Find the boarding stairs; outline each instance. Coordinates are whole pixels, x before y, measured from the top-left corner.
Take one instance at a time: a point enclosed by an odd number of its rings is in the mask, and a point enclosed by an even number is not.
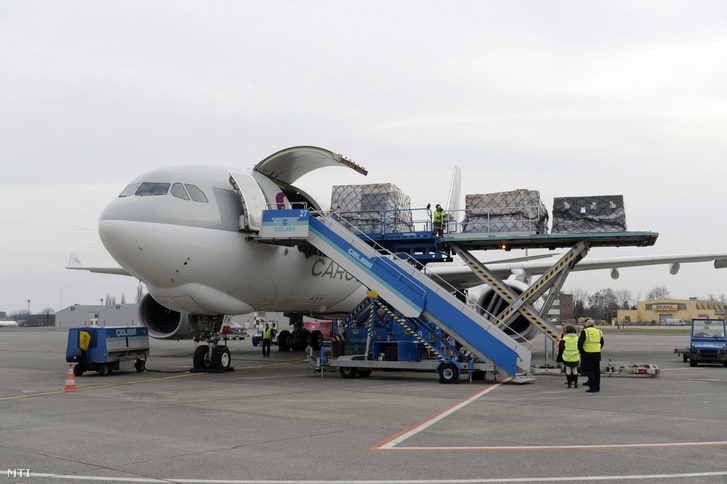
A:
[[[263,215],[259,241],[273,243],[307,243],[319,250],[367,287],[375,292],[404,318],[422,318],[437,325],[455,341],[466,348],[483,362],[492,365],[494,371],[503,376],[515,378],[520,374],[530,375],[531,355],[529,348],[517,342],[500,329],[456,298],[447,290],[407,262],[393,255],[381,253],[330,216],[313,216],[308,210],[266,210]]]

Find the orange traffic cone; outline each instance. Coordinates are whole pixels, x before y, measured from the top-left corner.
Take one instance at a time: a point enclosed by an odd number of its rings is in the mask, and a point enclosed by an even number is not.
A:
[[[66,392],[76,392],[75,383],[73,369],[72,365],[69,365],[65,387],[63,391]]]

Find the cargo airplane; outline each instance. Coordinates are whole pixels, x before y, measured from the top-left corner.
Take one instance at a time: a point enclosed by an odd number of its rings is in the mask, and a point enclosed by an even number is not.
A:
[[[366,175],[365,169],[330,151],[314,147],[294,147],[273,154],[247,172],[207,166],[173,167],[151,171],[134,179],[102,212],[98,227],[101,241],[120,268],[84,267],[73,254],[67,268],[102,273],[131,275],[143,282],[148,291],[139,304],[139,319],[153,338],[172,339],[194,338],[204,343],[197,346],[193,360],[195,368],[228,368],[231,357],[227,346],[217,344],[224,316],[261,311],[284,312],[294,328],[279,333],[279,350],[305,347],[320,335],[308,333],[302,325],[303,316],[324,317],[344,317],[366,297],[368,289],[324,255],[309,247],[273,245],[255,242],[264,210],[298,208],[321,211],[319,203],[293,184],[302,176],[322,167],[344,166]],[[671,256],[619,258],[581,261],[573,270],[612,269],[612,277],[618,277],[617,268],[642,265],[669,264],[674,275],[680,263],[713,261],[717,268],[727,266],[727,254],[695,254]],[[540,259],[487,264],[489,268],[517,292],[525,291],[527,279],[548,270],[553,265]],[[430,270],[460,290],[482,284],[467,266],[454,267],[435,264]],[[497,295],[486,289],[479,298],[479,306],[492,306]],[[536,327],[532,332],[519,328],[519,334],[534,334]]]

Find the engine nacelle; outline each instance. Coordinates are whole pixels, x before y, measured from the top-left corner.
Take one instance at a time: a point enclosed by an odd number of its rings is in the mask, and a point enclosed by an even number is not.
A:
[[[508,305],[504,298],[497,292],[488,286],[482,293],[477,301],[479,313],[490,319],[499,315]],[[522,315],[518,315],[516,319],[504,327],[500,327],[504,332],[520,342],[532,340],[541,330]],[[515,279],[509,279],[503,282],[516,294],[520,295],[526,291],[529,287],[524,283]],[[534,309],[539,310],[542,306],[542,302],[539,300],[532,305]]]
[[[184,314],[168,309],[157,302],[150,294],[146,294],[142,299],[139,305],[138,312],[139,321],[148,328],[149,336],[158,339],[187,339],[197,334],[191,327],[188,316]]]

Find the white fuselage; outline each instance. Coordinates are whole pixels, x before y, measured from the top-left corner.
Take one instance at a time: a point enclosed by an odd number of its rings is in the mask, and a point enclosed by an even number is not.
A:
[[[315,255],[307,255],[296,247],[286,247],[255,242],[252,233],[239,231],[238,219],[243,213],[243,203],[230,184],[228,169],[207,167],[178,167],[148,173],[135,180],[121,196],[110,203],[99,218],[99,231],[102,241],[109,252],[122,267],[145,283],[151,295],[166,308],[183,313],[210,315],[247,313],[253,311],[273,311],[324,314],[346,313],[365,297],[366,291],[362,285],[326,257]],[[262,174],[252,174],[268,200],[276,200],[288,209],[290,202],[277,185]],[[204,193],[205,202],[190,196],[194,187]],[[149,194],[139,195],[147,186],[155,185]]]

